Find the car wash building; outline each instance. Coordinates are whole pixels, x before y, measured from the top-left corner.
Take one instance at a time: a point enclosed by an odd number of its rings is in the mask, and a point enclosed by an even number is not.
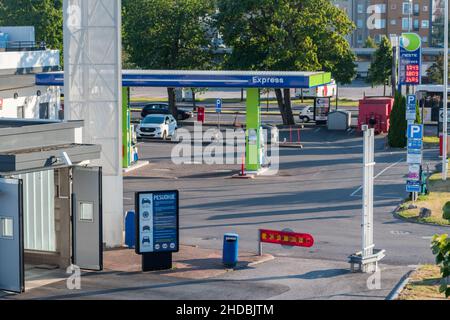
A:
[[[97,145],[80,143],[79,138],[84,125],[83,121],[72,121],[64,122],[44,120],[0,120],[0,290],[23,293],[26,277],[24,271],[24,265],[48,265],[64,268],[74,263],[84,269],[101,270],[102,266],[102,168],[89,164],[100,157],[101,146]]]

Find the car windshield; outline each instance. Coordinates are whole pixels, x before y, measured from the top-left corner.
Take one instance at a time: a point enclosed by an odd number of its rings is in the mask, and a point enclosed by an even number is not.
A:
[[[152,116],[148,117],[145,117],[142,123],[147,124],[160,124],[164,122],[164,117],[160,116]]]

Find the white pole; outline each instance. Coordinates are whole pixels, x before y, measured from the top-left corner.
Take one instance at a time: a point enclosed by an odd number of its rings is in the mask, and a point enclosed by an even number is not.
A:
[[[443,145],[442,170],[443,170],[442,174],[442,178],[445,182],[447,179],[447,118],[448,118],[447,114],[448,90],[447,92],[448,84],[448,31],[449,33],[448,26],[448,0],[445,0],[444,3],[445,4],[444,9],[444,18],[445,16],[444,23],[444,73],[443,104]]]

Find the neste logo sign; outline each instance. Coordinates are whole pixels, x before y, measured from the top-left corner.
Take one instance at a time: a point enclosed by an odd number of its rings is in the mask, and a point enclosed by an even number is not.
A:
[[[268,84],[282,84],[284,83],[284,79],[283,78],[275,77],[262,77],[254,76],[252,79],[253,84],[259,84],[263,85]]]

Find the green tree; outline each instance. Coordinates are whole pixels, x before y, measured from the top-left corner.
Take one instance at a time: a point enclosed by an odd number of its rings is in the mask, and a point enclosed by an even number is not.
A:
[[[209,33],[209,26],[214,7],[213,1],[205,0],[123,0],[123,43],[127,58],[127,62],[140,68],[151,69],[203,69],[210,68],[212,59]],[[176,117],[177,113],[174,88],[168,88],[169,106],[172,114]]]
[[[336,7],[328,0],[249,0],[245,1],[225,0],[218,0],[217,28],[221,33],[226,44],[232,48],[232,52],[225,56],[224,68],[250,70],[315,71],[322,70],[331,72],[337,81],[343,83],[351,81],[355,74],[354,56],[348,42],[344,37],[353,31],[355,25],[342,10]],[[285,124],[295,124],[291,106],[289,89],[276,89],[276,94],[279,108]]]
[[[436,59],[436,60],[428,69],[426,73],[428,78],[431,83],[436,84],[443,84],[444,64],[444,58],[443,54],[439,54]]]
[[[384,97],[386,94],[386,87],[389,83],[390,78],[392,74],[392,59],[393,53],[391,44],[389,40],[386,36],[383,36],[379,46],[375,52],[368,73],[367,81],[373,85],[383,85],[384,91]]]
[[[63,46],[63,17],[62,8],[63,0],[0,0],[0,25],[7,26],[34,26],[36,33],[36,40],[45,42],[48,48],[60,50],[62,58]]]
[[[404,148],[407,142],[406,139],[406,131],[407,127],[406,114],[406,100],[404,96],[400,92],[396,92],[395,97],[393,108],[390,117],[390,126],[388,136],[388,142],[390,147],[400,148]]]
[[[377,48],[377,44],[376,43],[372,37],[368,36],[368,37],[365,42],[364,47],[365,48],[372,48],[376,49]]]

